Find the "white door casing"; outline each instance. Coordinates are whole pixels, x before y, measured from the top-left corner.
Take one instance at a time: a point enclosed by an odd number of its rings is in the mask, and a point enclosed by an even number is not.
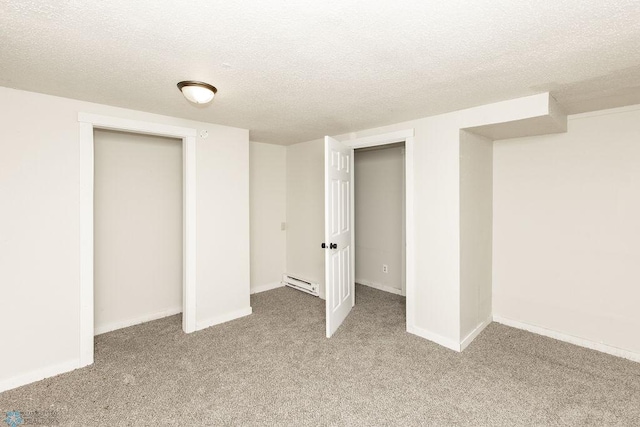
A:
[[[171,137],[181,139],[183,148],[183,291],[182,324],[184,332],[188,333],[196,331],[196,175],[196,129],[108,116],[104,116],[80,112],[78,116],[79,128],[80,172],[80,325],[80,344],[79,367],[90,365],[94,360],[94,332],[93,271],[94,240],[93,236],[94,160],[93,137],[95,128]]]
[[[353,213],[351,186],[353,150],[342,143],[326,135],[325,140],[325,281],[326,307],[326,334],[329,339],[336,331],[350,312],[354,303],[355,287],[352,266],[352,231]]]

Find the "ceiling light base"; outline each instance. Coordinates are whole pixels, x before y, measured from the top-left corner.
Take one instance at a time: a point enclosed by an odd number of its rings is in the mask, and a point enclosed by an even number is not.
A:
[[[182,92],[186,99],[195,104],[206,104],[212,101],[217,91],[215,87],[207,83],[198,81],[182,81],[177,84],[178,89]]]

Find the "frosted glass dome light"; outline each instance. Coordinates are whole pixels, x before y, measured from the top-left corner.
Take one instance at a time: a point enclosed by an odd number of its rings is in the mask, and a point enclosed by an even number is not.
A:
[[[188,101],[197,104],[205,104],[211,102],[218,90],[213,86],[204,82],[194,81],[183,81],[176,84]]]

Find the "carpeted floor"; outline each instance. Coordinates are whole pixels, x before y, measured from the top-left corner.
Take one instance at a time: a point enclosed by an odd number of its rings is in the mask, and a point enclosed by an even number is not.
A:
[[[252,296],[254,315],[188,335],[182,333],[179,315],[97,336],[95,365],[0,394],[0,416],[11,409],[62,425],[208,426],[229,425],[360,425],[364,426],[439,425],[510,426],[525,425],[640,426],[640,364],[496,324],[490,325],[461,355],[405,332],[404,298],[358,285],[356,307],[332,340],[324,337],[324,301],[286,287]]]

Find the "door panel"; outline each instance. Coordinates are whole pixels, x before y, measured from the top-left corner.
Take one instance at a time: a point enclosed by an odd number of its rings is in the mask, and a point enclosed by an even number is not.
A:
[[[326,331],[327,337],[331,337],[337,330],[349,313],[353,305],[354,284],[351,257],[351,246],[352,242],[351,223],[352,198],[351,193],[351,163],[353,150],[336,140],[327,136],[325,140],[325,242],[327,247],[325,255],[326,317]],[[330,244],[336,244],[335,248]]]

